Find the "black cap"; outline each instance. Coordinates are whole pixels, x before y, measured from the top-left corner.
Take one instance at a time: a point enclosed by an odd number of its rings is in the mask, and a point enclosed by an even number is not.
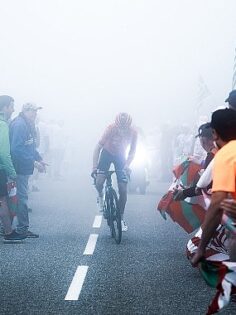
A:
[[[232,105],[236,106],[236,90],[232,90],[229,94],[228,98],[224,101],[227,102],[231,105]]]
[[[205,137],[209,139],[212,139],[212,129],[210,123],[205,123],[201,125],[198,129],[198,134],[194,137],[198,138],[196,137]]]
[[[214,112],[212,114],[210,125],[210,127],[216,130],[216,131],[223,140],[229,140],[227,141],[234,139],[236,140],[236,111],[232,109],[228,108],[224,109],[221,109]]]

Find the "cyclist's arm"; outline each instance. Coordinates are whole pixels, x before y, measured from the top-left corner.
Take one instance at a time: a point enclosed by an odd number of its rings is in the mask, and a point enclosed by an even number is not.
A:
[[[135,156],[137,144],[137,133],[134,133],[130,147],[130,148],[128,156],[126,163],[126,167],[129,167]]]
[[[102,150],[102,145],[99,143],[98,143],[95,148],[93,155],[93,170],[96,170],[97,168],[99,158],[101,150]]]
[[[93,170],[96,170],[97,168],[98,163],[99,159],[100,153],[105,144],[111,135],[111,126],[108,126],[108,127],[103,134],[96,147],[95,148],[93,156]]]

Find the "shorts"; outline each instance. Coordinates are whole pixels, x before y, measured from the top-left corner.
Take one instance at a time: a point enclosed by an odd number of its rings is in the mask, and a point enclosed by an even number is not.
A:
[[[126,163],[126,159],[123,157],[119,156],[115,156],[103,149],[100,155],[99,161],[97,169],[98,170],[98,174],[103,174],[107,172],[110,168],[111,164],[113,164],[116,172],[117,180],[117,181],[122,183],[126,183],[128,182],[128,178],[126,173],[124,169],[125,163]]]
[[[0,170],[0,197],[6,197],[8,195],[7,186],[7,178],[6,174],[4,170]]]

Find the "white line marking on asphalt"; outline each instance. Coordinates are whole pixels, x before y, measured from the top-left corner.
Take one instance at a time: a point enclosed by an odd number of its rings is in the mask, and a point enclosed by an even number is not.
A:
[[[84,281],[88,270],[88,266],[78,266],[70,286],[66,295],[65,300],[70,301],[75,301],[79,299],[79,297]]]
[[[95,249],[96,243],[98,238],[98,234],[91,234],[89,237],[89,239],[84,252],[83,255],[92,255]]]
[[[101,227],[102,219],[102,215],[96,215],[94,220],[93,227],[94,228],[100,228]]]

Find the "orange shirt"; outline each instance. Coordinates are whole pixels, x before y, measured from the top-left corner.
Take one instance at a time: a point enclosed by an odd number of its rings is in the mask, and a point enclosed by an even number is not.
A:
[[[126,130],[121,130],[117,128],[115,124],[111,124],[113,125],[108,126],[99,142],[100,145],[106,150],[113,155],[119,156],[126,157],[127,151],[127,149],[130,145],[130,151],[135,151],[136,147],[137,139],[137,131],[133,128],[132,127]]]
[[[216,154],[214,159],[213,170],[213,183],[212,192],[222,191],[223,192],[230,192],[236,200],[236,140],[232,140],[222,147]]]

